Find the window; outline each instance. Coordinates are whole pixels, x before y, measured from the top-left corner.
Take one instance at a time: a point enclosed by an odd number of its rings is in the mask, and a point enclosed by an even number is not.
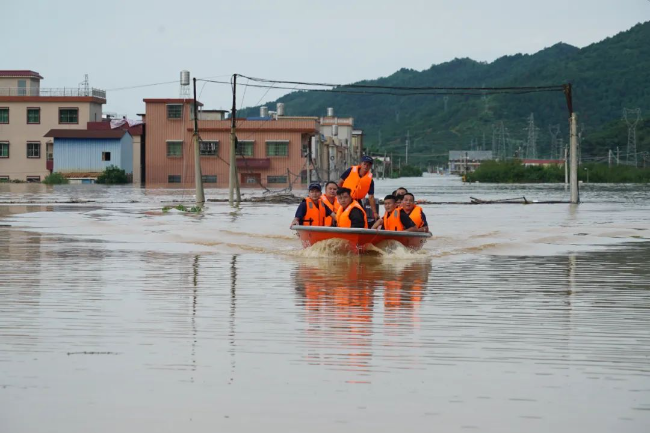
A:
[[[18,80],[17,85],[18,83],[18,95],[20,96],[24,96],[27,94],[26,87],[26,80]]]
[[[0,142],[0,158],[9,158],[9,142]]]
[[[180,119],[182,118],[183,106],[180,104],[168,104],[167,107],[167,118],[170,119]]]
[[[29,183],[40,182],[41,179],[40,176],[26,176],[26,181]]]
[[[0,124],[8,124],[9,122],[9,108],[7,107],[1,107],[0,110]]]
[[[59,108],[59,124],[78,124],[78,108]]]
[[[300,174],[301,178],[301,183],[306,184],[307,182],[307,170],[302,170]]]
[[[102,161],[111,161],[111,152],[102,152]]]
[[[181,157],[182,155],[182,146],[183,142],[181,141],[167,141],[167,157]]]
[[[181,183],[181,175],[168,175],[168,183]]]
[[[9,176],[3,175],[1,176],[0,177],[0,183],[5,182],[9,182],[10,180]]]
[[[272,184],[282,184],[287,183],[287,176],[267,176],[267,183]]]
[[[30,124],[40,124],[40,108],[27,108],[27,123]]]
[[[202,178],[203,183],[217,183],[217,176],[215,175],[203,175]]]
[[[236,155],[243,156],[253,156],[253,151],[254,141],[252,140],[239,140],[237,141],[236,150]]]
[[[40,158],[40,153],[41,143],[39,142],[28,142],[27,145],[27,158]]]
[[[288,144],[289,144],[288,140],[282,140],[278,141],[266,141],[266,156],[288,156]]]
[[[200,144],[200,155],[203,156],[216,156],[218,153],[218,146],[219,142],[217,141],[201,141]]]

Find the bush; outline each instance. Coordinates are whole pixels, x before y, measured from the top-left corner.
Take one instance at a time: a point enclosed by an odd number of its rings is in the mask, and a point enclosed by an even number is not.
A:
[[[58,184],[67,184],[69,183],[68,179],[64,177],[64,175],[58,172],[54,172],[45,177],[42,183],[51,185]]]
[[[407,177],[422,177],[423,173],[422,169],[418,167],[409,165],[403,165],[399,170],[395,170],[391,175],[392,178]]]
[[[130,182],[126,174],[125,170],[119,168],[113,165],[109,165],[104,171],[101,175],[97,177],[96,183],[103,184],[124,184]]]

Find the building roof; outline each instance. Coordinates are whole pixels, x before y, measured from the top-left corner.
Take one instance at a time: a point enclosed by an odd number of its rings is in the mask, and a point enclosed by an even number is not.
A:
[[[467,151],[462,150],[458,151],[449,151],[449,160],[463,160],[466,158],[469,160],[489,160],[493,159],[492,151]]]
[[[16,77],[23,77],[43,79],[43,77],[38,73],[34,71],[28,70],[0,70],[0,77],[7,77],[11,78]]]
[[[142,100],[146,103],[155,103],[178,104],[189,104],[193,103],[193,98],[180,99],[182,98],[146,98]],[[203,106],[203,102],[197,101],[197,106]]]
[[[43,136],[45,137],[60,138],[79,138],[102,139],[120,139],[129,132],[121,129],[105,130],[91,130],[69,129],[52,129]]]
[[[139,136],[143,135],[143,124],[133,126],[129,126],[125,123],[117,128],[111,128],[111,121],[100,121],[98,122],[87,122],[87,130],[125,130],[129,132],[133,136]]]

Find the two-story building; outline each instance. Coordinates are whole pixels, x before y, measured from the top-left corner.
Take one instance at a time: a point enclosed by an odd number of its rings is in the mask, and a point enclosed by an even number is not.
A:
[[[236,119],[238,141],[236,160],[242,187],[266,187],[273,188],[298,187],[306,181],[306,150],[314,137],[319,136],[319,123],[317,118],[302,118],[294,119],[275,116],[250,119]],[[193,106],[191,99],[144,99],[146,110],[147,138],[145,144],[145,176],[147,186],[177,184],[186,185],[194,183]],[[229,183],[230,134],[231,121],[223,118],[223,113],[206,110],[205,114],[200,112],[198,119],[200,142],[201,168],[205,187],[225,187]]]
[[[39,73],[29,70],[0,70],[0,179],[8,180],[13,179],[31,181],[40,181],[53,170],[53,141],[43,136],[52,129],[85,129],[88,121],[101,121],[102,105],[106,103],[106,91],[85,87],[63,88],[42,88],[39,83],[43,78]]]

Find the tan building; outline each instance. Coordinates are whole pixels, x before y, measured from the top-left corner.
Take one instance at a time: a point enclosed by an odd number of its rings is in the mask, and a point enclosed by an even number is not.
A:
[[[53,142],[43,136],[51,129],[85,129],[88,121],[101,121],[102,105],[106,103],[106,91],[86,87],[64,88],[41,88],[40,81],[44,78],[36,72],[25,70],[0,70],[0,179],[8,180],[12,179],[32,181],[40,181],[52,171]]]

